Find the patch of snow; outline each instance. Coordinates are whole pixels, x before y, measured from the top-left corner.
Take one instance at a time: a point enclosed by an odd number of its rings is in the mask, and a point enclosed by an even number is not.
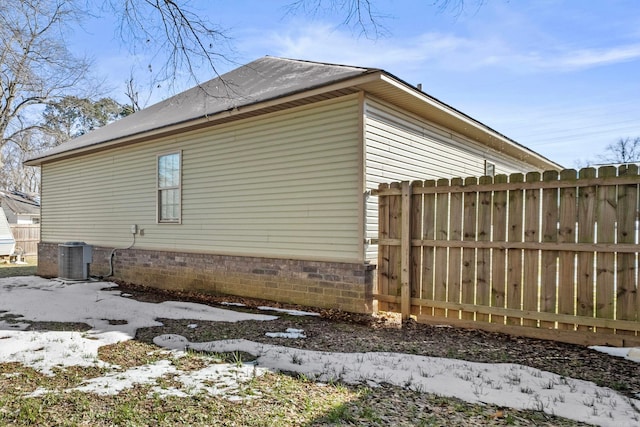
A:
[[[11,378],[20,376],[20,373],[16,373],[18,372],[14,373],[4,373],[1,375],[5,378]]]
[[[98,359],[98,347],[130,339],[128,335],[118,332],[95,333],[52,331],[45,332],[37,331],[2,331],[0,335],[0,363],[17,362],[30,367],[46,375],[53,375],[52,367],[87,366],[109,366]]]
[[[133,296],[132,294],[126,293],[121,293],[120,296],[122,297],[129,298]]]
[[[622,347],[596,346],[590,346],[589,348],[593,350],[608,354],[612,356],[620,357],[636,362],[640,363],[640,347],[634,347],[628,348]]]
[[[198,324],[190,324],[186,326],[191,329],[196,329],[198,326]]]
[[[220,305],[228,306],[245,307],[246,307],[246,305],[242,303],[232,302],[221,302]]]
[[[201,393],[206,393],[212,396],[219,396],[234,400],[239,400],[238,394],[241,390],[241,385],[249,381],[255,377],[263,375],[267,370],[251,364],[213,364],[199,370],[180,373],[171,379],[182,383],[183,387],[179,389],[174,387],[166,388],[154,387],[152,392],[162,397],[169,396],[192,396]]]
[[[70,390],[74,391],[88,392],[100,395],[115,395],[126,389],[130,389],[135,385],[154,384],[157,379],[176,372],[176,369],[169,360],[162,360],[149,364],[132,368],[122,372],[116,372],[108,374],[104,376],[87,380],[80,386]]]
[[[556,374],[517,364],[488,364],[451,359],[382,352],[358,353],[342,353],[311,351],[259,343],[241,339],[194,343],[179,335],[158,336],[154,341],[157,345],[168,344],[168,348],[190,348],[195,350],[213,352],[226,352],[243,351],[256,356],[258,365],[272,370],[300,373],[311,379],[325,382],[339,380],[349,383],[370,385],[387,383],[414,390],[459,398],[468,402],[492,404],[514,408],[539,410],[579,421],[605,426],[635,425],[640,401],[633,401],[608,388],[600,387],[591,382],[563,377]]]
[[[118,286],[114,283],[103,282],[63,283],[53,280],[48,280],[37,277],[0,279],[0,311],[8,311],[6,314],[23,316],[23,321],[85,322],[96,332],[118,331],[127,334],[133,339],[138,328],[163,325],[155,319],[159,318],[233,322],[247,320],[273,320],[278,317],[237,312],[190,302],[170,301],[159,303],[140,302],[133,299],[122,299],[118,290],[107,290]],[[127,324],[110,325],[109,320],[127,320]]]
[[[178,369],[168,360],[161,360],[154,363],[131,368],[120,372],[112,372],[100,377],[94,378],[84,381],[82,385],[64,391],[75,391],[86,392],[104,396],[118,394],[137,385],[144,385],[155,384],[159,378],[170,376],[172,380],[182,384],[182,388],[155,386],[151,388],[151,394],[162,398],[170,396],[183,397],[193,396],[203,393],[236,401],[245,399],[238,394],[242,391],[242,384],[269,371],[264,368],[260,368],[252,364],[213,364],[199,370],[185,372]],[[42,388],[38,388],[26,397],[36,397],[44,395],[52,391]],[[174,350],[170,353],[177,358],[184,357],[184,352]],[[252,393],[252,398],[259,397]]]
[[[265,333],[265,336],[275,338],[289,338],[293,339],[306,338],[306,335],[304,334],[304,330],[300,329],[291,328],[287,328],[285,332],[269,332]]]
[[[101,282],[65,282],[57,280],[47,280],[39,277],[25,276],[0,279],[0,310],[5,315],[20,316],[21,323],[15,324],[0,320],[0,362],[20,362],[50,376],[53,366],[102,366],[97,357],[97,349],[102,346],[132,339],[139,328],[163,325],[157,318],[236,322],[246,320],[275,320],[276,316],[242,313],[194,303],[171,301],[156,304],[121,298],[119,291],[108,289],[117,287],[115,283]],[[30,321],[85,323],[92,328],[86,332],[26,331]],[[116,324],[110,324],[109,320],[121,320]]]
[[[39,397],[46,394],[51,392],[50,390],[40,387],[37,388],[32,392],[26,395],[26,397]]]
[[[158,346],[171,350],[186,350],[189,348],[189,344],[188,340],[184,337],[180,335],[174,334],[164,334],[153,338],[153,343]]]
[[[320,314],[319,313],[303,311],[298,310],[286,309],[264,306],[259,306],[258,309],[264,311],[273,311],[282,313],[294,316],[320,316]]]

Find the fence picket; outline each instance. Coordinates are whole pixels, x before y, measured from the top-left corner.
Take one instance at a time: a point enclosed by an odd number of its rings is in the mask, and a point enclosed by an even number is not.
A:
[[[423,299],[432,300],[434,297],[434,263],[435,249],[431,246],[422,246],[422,271],[421,294]],[[435,193],[424,194],[423,201],[423,207],[422,211],[423,215],[423,227],[422,240],[435,239],[435,215],[436,211],[435,206]],[[433,307],[421,307],[421,314],[429,316],[433,315]],[[428,180],[424,182],[424,187],[435,187],[437,181],[433,180]]]
[[[401,219],[400,232],[401,241],[400,250],[400,282],[401,310],[402,320],[409,320],[411,312],[411,285],[410,280],[411,264],[411,213],[412,187],[409,181],[404,181],[401,183],[402,191],[400,213],[400,221]]]
[[[446,301],[447,295],[447,248],[440,247],[435,249],[434,276],[434,300],[441,301]],[[449,216],[449,200],[448,193],[441,193],[437,195],[436,206],[436,240],[449,240],[448,218]],[[441,308],[434,308],[434,316],[441,317],[446,317],[446,310]],[[437,186],[449,186],[449,180],[445,179],[441,179],[437,181]]]
[[[571,251],[562,251],[559,257],[558,309],[558,313],[563,314],[575,314],[575,298],[574,283],[575,261],[575,252]],[[560,214],[558,242],[575,243],[575,226],[577,218],[576,195],[576,186],[572,187],[565,187],[560,190],[560,201],[559,212]],[[576,181],[576,171],[572,169],[561,171],[560,178],[563,181]],[[558,329],[573,329],[575,325],[564,323],[558,323]]]
[[[478,249],[476,265],[477,270],[476,281],[476,305],[490,306],[491,302],[491,288],[490,284],[491,264],[491,249]],[[478,196],[478,202],[477,241],[491,241],[492,202],[492,191],[481,191]],[[492,184],[493,178],[489,176],[485,176],[480,178],[479,184]],[[489,315],[482,313],[477,313],[475,318],[479,321],[489,321]]]
[[[593,317],[594,311],[594,252],[580,252],[577,256],[577,282],[576,286],[577,296],[577,315],[584,316]],[[594,239],[596,230],[596,198],[597,186],[589,186],[587,187],[580,187],[578,191],[578,224],[577,239],[578,243],[594,243]],[[588,179],[597,177],[595,168],[586,168],[579,171],[579,179]],[[588,326],[579,325],[578,330],[588,330]]]
[[[597,318],[610,319],[614,319],[615,307],[615,253],[599,252],[596,256],[596,305],[595,309]],[[598,243],[611,243],[615,242],[615,231],[617,196],[617,190],[615,185],[602,185],[598,187],[597,202],[597,214],[598,223],[596,239]],[[615,167],[608,166],[599,168],[598,172],[598,176],[604,179],[617,176],[617,172]],[[600,333],[613,333],[613,329],[600,327],[596,330]]]
[[[410,274],[411,298],[422,298],[421,290],[422,288],[422,251],[420,247],[416,246],[410,246],[410,262],[411,270]],[[423,210],[422,194],[418,194],[412,190],[411,212],[410,216],[411,224],[411,239],[422,239]],[[423,187],[423,181],[415,181],[411,184],[413,189]],[[419,307],[412,307],[412,314],[421,314],[420,306]]]
[[[540,311],[548,313],[556,313],[556,304],[558,257],[558,251],[544,250],[542,255],[540,301]],[[559,192],[557,188],[542,188],[542,242],[551,243],[556,243],[558,239],[559,209],[558,204],[558,198]],[[557,182],[559,175],[557,171],[548,171],[543,174],[543,182]],[[555,328],[555,322],[545,321],[540,321],[540,327],[547,328]]]
[[[476,277],[475,273],[476,261],[476,249],[472,248],[463,248],[462,253],[461,292],[461,303],[474,304],[475,300]],[[463,192],[463,241],[476,241],[477,202],[478,194],[476,191]],[[474,312],[464,311],[461,314],[461,318],[470,320],[474,319]],[[465,179],[465,186],[478,184],[476,177],[469,177]]]
[[[384,295],[389,295],[389,255],[391,247],[387,245],[380,245],[378,249],[378,268],[377,293]],[[379,239],[389,239],[389,222],[390,218],[389,211],[389,198],[392,196],[383,194],[378,196],[379,224]],[[389,304],[383,301],[379,301],[378,305],[378,309],[382,311],[389,311]],[[383,183],[379,185],[379,191],[383,191],[390,188],[388,184]]]
[[[491,282],[492,288],[491,295],[492,299],[491,306],[495,307],[506,308],[506,249],[494,249],[492,255]],[[507,233],[507,191],[503,190],[499,191],[495,191],[493,197],[493,241],[500,242],[506,241]],[[499,184],[506,183],[508,179],[507,175],[496,175],[494,178],[494,183]],[[492,315],[490,320],[494,323],[504,324],[505,317],[501,315]]]
[[[508,285],[507,290],[507,308],[520,310],[522,307],[521,303],[522,293],[522,250],[516,249],[509,249],[507,253],[507,281]],[[510,190],[508,193],[508,240],[510,242],[522,242],[523,218],[523,195],[522,190]],[[512,183],[520,183],[524,181],[523,174],[518,173],[510,175],[509,181]],[[507,324],[516,325],[520,325],[522,318],[511,317],[506,318]]]
[[[539,251],[535,250],[524,250],[523,253],[523,310],[538,311],[539,267]],[[539,197],[540,189],[528,189],[525,191],[524,238],[524,242],[539,242],[539,237],[540,203]],[[532,172],[526,174],[526,182],[540,182],[540,173],[536,172]],[[530,319],[523,319],[523,326],[537,326],[537,321]]]
[[[389,279],[388,294],[394,296],[401,296],[401,283],[400,279],[401,275],[401,246],[392,246],[389,251],[388,275]],[[389,197],[389,239],[397,239],[401,238],[401,221],[402,195],[398,194]],[[389,303],[388,311],[400,311],[400,305],[396,303]],[[400,183],[396,182],[390,184],[390,189],[400,189]]]
[[[449,249],[448,287],[447,301],[452,302],[460,302],[461,282],[461,275],[462,249],[454,247]],[[457,241],[462,240],[463,214],[462,193],[453,193],[450,195],[449,234],[450,240]],[[458,319],[461,315],[459,310],[448,309],[447,314],[447,318],[454,318]],[[462,185],[464,181],[460,178],[453,178],[450,185]]]

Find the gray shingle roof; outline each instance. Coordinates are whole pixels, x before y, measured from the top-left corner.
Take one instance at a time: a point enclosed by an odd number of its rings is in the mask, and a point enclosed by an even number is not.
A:
[[[41,154],[33,156],[28,160],[34,160],[118,139],[209,116],[226,111],[282,97],[380,70],[374,69],[279,58],[266,56],[199,85],[137,112],[116,122],[76,138]]]
[[[135,113],[102,128],[93,131],[30,158],[25,164],[36,166],[44,162],[137,140],[205,126],[214,121],[219,123],[296,105],[304,98],[309,102],[362,90],[374,96],[413,112],[488,147],[531,164],[540,169],[561,169],[559,165],[499,133],[478,121],[427,94],[381,69],[331,64],[266,56]]]
[[[0,191],[0,205],[6,209],[10,210],[14,214],[19,214],[37,216],[40,212],[40,206],[37,201],[25,194],[21,194],[16,192]]]

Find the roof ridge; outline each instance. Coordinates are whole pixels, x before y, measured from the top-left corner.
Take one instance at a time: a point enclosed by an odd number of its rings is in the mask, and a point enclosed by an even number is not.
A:
[[[379,68],[373,67],[366,67],[354,65],[337,63],[311,60],[303,59],[292,58],[269,55],[266,55],[262,58],[270,58],[289,61],[301,63],[312,64],[317,65],[338,67],[345,68],[351,68],[372,71],[382,71],[384,70]]]

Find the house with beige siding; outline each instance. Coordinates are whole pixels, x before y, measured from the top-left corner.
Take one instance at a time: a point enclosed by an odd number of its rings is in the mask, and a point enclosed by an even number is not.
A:
[[[39,246],[39,275],[58,276],[58,244],[78,240],[93,246],[91,273],[153,287],[229,294],[360,312],[371,311],[376,259],[377,202],[370,192],[382,182],[558,169],[558,165],[383,70],[270,57],[264,57],[145,109],[31,158],[26,164],[41,167],[41,242]]]

